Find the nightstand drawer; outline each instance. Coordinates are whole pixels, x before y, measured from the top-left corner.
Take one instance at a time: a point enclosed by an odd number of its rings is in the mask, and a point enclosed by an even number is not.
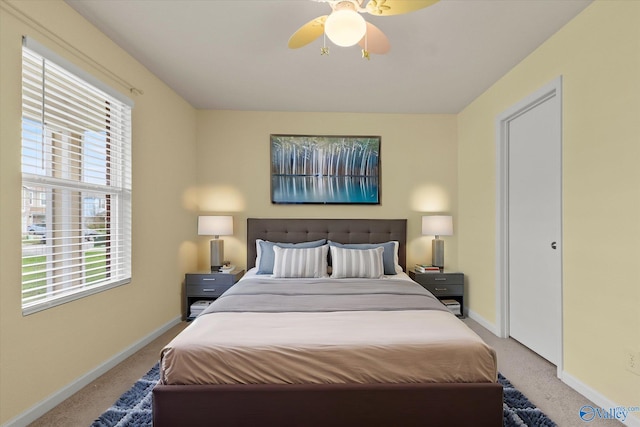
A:
[[[215,298],[218,297],[236,283],[241,276],[240,272],[234,273],[219,273],[192,273],[186,274],[185,280],[186,286],[186,294],[190,296],[198,296]]]
[[[460,285],[454,284],[455,285],[447,284],[422,284],[423,287],[438,297],[443,296],[456,296],[463,295],[464,289],[464,285]]]
[[[199,274],[195,274],[191,273],[186,275],[186,286],[196,286],[194,285],[206,287],[211,285],[212,286],[226,286],[227,288],[234,284],[237,280],[236,275],[229,273],[230,274],[225,273],[205,274],[207,273]]]
[[[198,296],[216,298],[220,296],[233,285],[231,284],[226,285],[224,284],[205,284],[201,285],[187,285],[186,291],[188,296]]]
[[[423,274],[415,274],[415,280],[419,283],[424,286],[429,285],[439,285],[437,286],[446,285],[448,286],[453,285],[464,285],[464,274],[460,273],[427,273]]]

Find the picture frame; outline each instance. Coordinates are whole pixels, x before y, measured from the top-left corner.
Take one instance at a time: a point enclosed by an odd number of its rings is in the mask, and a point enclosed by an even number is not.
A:
[[[380,204],[380,154],[381,136],[375,136],[286,135],[273,133],[270,137],[271,177],[271,200],[273,204],[346,204],[375,205]]]

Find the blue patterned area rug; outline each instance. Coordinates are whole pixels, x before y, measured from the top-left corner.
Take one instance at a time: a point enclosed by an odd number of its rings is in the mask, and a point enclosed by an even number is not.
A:
[[[152,390],[159,379],[159,367],[157,363],[151,370],[135,383],[131,389],[126,392],[104,413],[98,419],[94,421],[91,427],[152,427]],[[504,393],[503,413],[504,427],[553,427],[557,425],[537,408],[503,376],[499,373],[499,382],[503,385]]]
[[[504,427],[526,426],[531,427],[555,427],[556,425],[552,420],[533,404],[504,377],[499,372],[498,380],[503,386],[503,423]]]
[[[126,392],[105,412],[97,419],[92,423],[91,427],[143,427],[152,426],[152,390],[158,382],[160,377],[159,372],[159,365],[157,362],[153,368],[140,379]]]

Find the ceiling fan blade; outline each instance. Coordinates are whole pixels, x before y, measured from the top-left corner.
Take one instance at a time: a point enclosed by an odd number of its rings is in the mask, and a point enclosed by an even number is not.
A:
[[[387,53],[390,49],[390,43],[387,37],[381,30],[371,23],[367,22],[367,26],[366,35],[358,44],[364,49],[365,49],[371,53],[378,54],[383,54]]]
[[[367,12],[373,15],[382,16],[388,16],[409,13],[432,5],[438,2],[440,0],[369,0],[366,7]]]
[[[288,48],[294,49],[302,47],[310,43],[319,37],[324,33],[324,24],[328,16],[329,15],[324,15],[310,21],[298,29],[290,38],[288,42]]]

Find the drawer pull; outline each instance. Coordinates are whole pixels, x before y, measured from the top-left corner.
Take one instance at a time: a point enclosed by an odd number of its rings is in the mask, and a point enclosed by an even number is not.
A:
[[[436,291],[445,291],[448,289],[446,288],[436,288],[438,287],[434,288]]]
[[[204,291],[202,292],[215,292],[218,290],[214,288],[206,288],[202,290]]]
[[[445,277],[437,278],[437,277],[433,279],[436,281],[445,281],[448,279]]]
[[[203,278],[203,281],[214,281],[217,279],[213,278]]]

